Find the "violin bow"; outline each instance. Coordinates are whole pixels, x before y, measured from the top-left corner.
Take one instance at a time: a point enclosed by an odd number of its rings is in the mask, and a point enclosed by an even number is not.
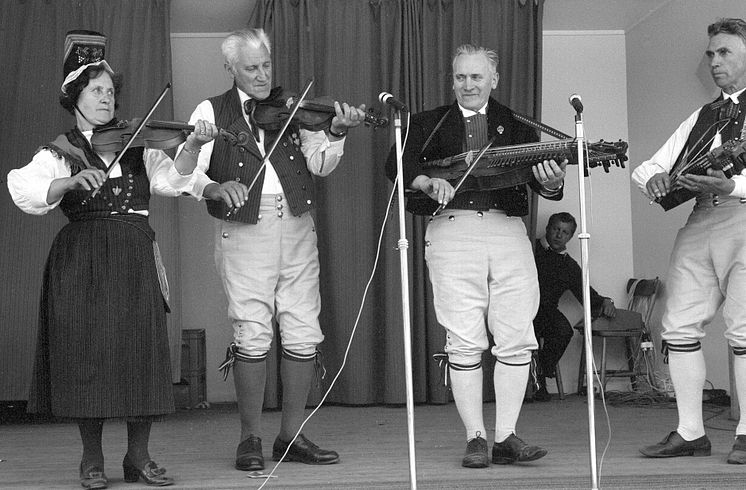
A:
[[[171,82],[168,82],[157,99],[151,107],[147,114],[138,125],[136,129],[122,149],[108,168],[105,174],[104,182],[106,181],[115,167],[132,144],[156,109],[163,99],[168,91],[171,87]],[[90,196],[83,201],[83,205],[90,199],[94,198],[102,188],[100,186],[92,192]]]
[[[290,114],[273,143],[269,151],[265,155],[259,168],[248,188],[248,192],[250,192],[257,181],[259,176],[266,166],[271,156],[296,114],[302,102],[305,98],[314,82],[314,78],[309,78],[303,90],[297,100],[292,107]],[[226,218],[230,218],[236,210],[235,206],[232,206],[227,214]]]
[[[476,167],[480,160],[486,152],[493,144],[498,136],[493,136],[487,144],[479,151],[474,160],[470,165],[465,171],[454,188],[454,195],[462,185],[466,179],[472,171]],[[446,207],[448,203],[442,203],[436,210],[432,215],[433,217],[438,215]]]

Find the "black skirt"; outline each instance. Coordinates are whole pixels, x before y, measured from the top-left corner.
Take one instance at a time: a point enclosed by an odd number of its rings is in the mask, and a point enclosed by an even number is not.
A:
[[[68,223],[55,238],[45,268],[41,299],[37,348],[28,411],[68,418],[147,418],[161,416],[174,411],[169,349],[166,322],[166,304],[162,295],[153,252],[154,233],[144,216],[130,215],[75,221]]]

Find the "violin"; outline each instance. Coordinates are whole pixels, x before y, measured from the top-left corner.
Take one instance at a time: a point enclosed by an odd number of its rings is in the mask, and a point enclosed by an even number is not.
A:
[[[268,98],[262,101],[258,101],[253,111],[253,117],[257,125],[263,129],[273,131],[281,129],[284,124],[290,116],[292,108],[298,96],[295,92],[282,90],[282,87],[274,87]],[[298,124],[301,128],[313,131],[319,131],[328,129],[336,113],[334,106],[334,99],[329,96],[322,96],[314,98],[302,100],[298,109],[291,122]],[[375,128],[388,126],[388,119],[377,114],[370,108],[365,115],[364,123]]]
[[[176,147],[185,142],[188,134],[194,131],[194,126],[175,121],[148,121],[134,139],[130,146],[164,150]],[[112,125],[100,128],[94,128],[91,143],[94,150],[99,153],[114,152],[120,152],[129,141],[142,119],[135,118],[131,120],[122,120]],[[245,145],[252,136],[249,132],[242,132],[238,134],[219,128],[219,135],[233,145]]]

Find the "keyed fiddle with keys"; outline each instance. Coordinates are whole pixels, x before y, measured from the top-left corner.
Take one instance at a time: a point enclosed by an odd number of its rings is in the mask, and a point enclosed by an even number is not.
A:
[[[545,160],[561,161],[567,159],[569,164],[577,164],[577,146],[575,138],[561,140],[496,147],[487,149],[482,157],[483,163],[473,170],[471,174],[478,183],[478,190],[501,189],[529,182],[534,179],[531,167],[538,162]],[[607,173],[612,165],[624,167],[623,162],[627,160],[626,153],[628,146],[626,142],[606,142],[602,141],[587,144],[587,161],[590,168],[601,165]],[[468,166],[476,152],[470,151],[439,160],[426,161],[421,164],[425,175],[450,180],[459,178]]]
[[[719,170],[723,172],[726,178],[730,178],[734,175],[741,173],[746,166],[746,142],[738,139],[733,139],[697,158],[674,167],[671,171],[670,176],[671,189],[665,196],[658,198],[651,202],[656,202],[667,211],[695,197],[697,193],[683,187],[677,182],[682,175],[690,174],[699,175],[707,175],[707,169]]]

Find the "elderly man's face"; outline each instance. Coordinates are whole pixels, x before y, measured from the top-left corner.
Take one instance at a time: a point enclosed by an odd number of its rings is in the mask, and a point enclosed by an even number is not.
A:
[[[234,65],[228,69],[233,76],[238,87],[244,92],[252,98],[260,101],[265,99],[269,96],[272,86],[272,66],[270,54],[264,45],[256,47],[247,44],[240,50],[238,58]]]
[[[493,89],[497,87],[498,75],[491,69],[488,58],[482,54],[461,54],[453,61],[453,89],[458,102],[464,108],[477,111],[486,104]]]
[[[711,38],[706,53],[710,61],[711,74],[715,83],[719,87],[726,93],[733,93],[746,87],[746,44],[742,38],[736,35],[724,33],[719,33]]]

